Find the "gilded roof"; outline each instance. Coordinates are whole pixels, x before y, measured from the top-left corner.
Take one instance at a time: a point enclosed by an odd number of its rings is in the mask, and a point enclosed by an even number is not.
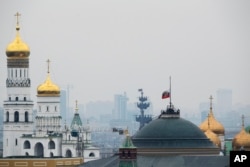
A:
[[[215,133],[210,130],[210,127],[205,133],[205,134],[214,144],[220,148],[221,146],[221,142],[219,138]]]
[[[245,130],[243,126],[241,130],[234,138],[233,141],[232,145],[233,143],[233,147],[249,147],[250,149],[250,134],[248,134]]]
[[[208,117],[203,123],[199,124],[201,125],[199,126],[202,131],[205,132],[208,130],[208,119],[209,119],[209,121],[211,132],[212,130],[215,134],[219,135],[218,134],[224,135],[225,134],[225,130],[222,124],[216,120],[213,114],[212,110],[210,110],[210,112],[208,116],[209,118]]]
[[[50,76],[49,74],[48,74],[46,79],[44,83],[39,85],[37,88],[37,92],[38,96],[59,96],[60,94],[60,88],[51,81]]]
[[[29,46],[24,42],[22,40],[19,33],[20,28],[17,24],[16,29],[16,36],[14,40],[9,44],[8,45],[6,49],[6,55],[10,58],[27,58],[29,56],[30,52]]]

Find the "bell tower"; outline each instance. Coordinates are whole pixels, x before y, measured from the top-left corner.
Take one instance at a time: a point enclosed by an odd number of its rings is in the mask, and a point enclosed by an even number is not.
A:
[[[31,82],[29,76],[29,59],[30,51],[28,45],[22,41],[19,32],[20,31],[19,20],[20,14],[16,12],[16,36],[13,42],[8,45],[6,49],[7,61],[7,77],[6,81],[7,97],[3,104],[4,109],[3,138],[3,155],[4,157],[8,156],[19,155],[21,154],[21,148],[24,143],[20,143],[20,139],[23,134],[28,133],[32,133],[33,129],[33,101],[31,100],[30,93]]]

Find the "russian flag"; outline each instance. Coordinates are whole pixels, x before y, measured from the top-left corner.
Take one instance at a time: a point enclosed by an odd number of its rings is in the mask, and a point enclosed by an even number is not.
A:
[[[164,91],[162,94],[162,99],[169,98],[170,96],[170,92],[168,91]]]

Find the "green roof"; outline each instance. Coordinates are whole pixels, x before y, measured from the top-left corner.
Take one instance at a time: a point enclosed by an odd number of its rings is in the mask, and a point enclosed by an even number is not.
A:
[[[133,143],[130,136],[126,136],[125,140],[121,148],[136,148],[133,144]]]
[[[78,126],[82,126],[82,122],[80,117],[79,114],[80,113],[75,113],[72,121],[71,124],[70,128],[73,129],[76,127],[74,126],[80,127]]]

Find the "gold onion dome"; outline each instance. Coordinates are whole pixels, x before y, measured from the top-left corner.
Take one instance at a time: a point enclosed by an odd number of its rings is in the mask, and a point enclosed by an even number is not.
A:
[[[245,131],[244,126],[244,120],[243,120],[241,131],[236,135],[235,136],[232,142],[233,148],[235,150],[241,149],[242,147],[247,150],[249,151],[250,149],[250,134]],[[244,119],[244,116],[242,116],[243,118],[241,119]]]
[[[214,144],[220,148],[221,148],[221,142],[219,138],[215,133],[210,130],[212,129],[208,129],[205,133],[205,134]]]
[[[208,128],[205,133],[205,134],[207,137],[208,138],[218,147],[221,148],[221,142],[218,136],[219,135],[216,135],[212,130],[211,132],[210,125],[209,115],[208,118]]]
[[[18,13],[14,16],[17,16],[16,34],[16,36],[13,42],[12,42],[8,45],[6,49],[6,53],[7,57],[12,58],[25,58],[29,57],[30,53],[30,50],[27,44],[23,42],[20,36],[19,31],[20,29],[18,21],[18,16],[20,16],[20,14]]]
[[[209,127],[208,126],[208,120],[209,118],[209,122],[211,131],[218,135],[223,135],[225,134],[225,130],[222,124],[216,120],[213,114],[212,109],[212,96],[210,96],[210,101],[211,99],[210,106],[210,111],[208,117],[204,122],[199,125],[201,126],[199,126],[202,131],[205,132],[207,131]]]
[[[60,94],[60,88],[55,84],[51,81],[49,73],[49,64],[48,67],[48,74],[46,79],[44,83],[39,85],[37,88],[37,92],[38,96],[59,96]],[[48,65],[50,61],[48,59],[47,63],[48,61]]]

